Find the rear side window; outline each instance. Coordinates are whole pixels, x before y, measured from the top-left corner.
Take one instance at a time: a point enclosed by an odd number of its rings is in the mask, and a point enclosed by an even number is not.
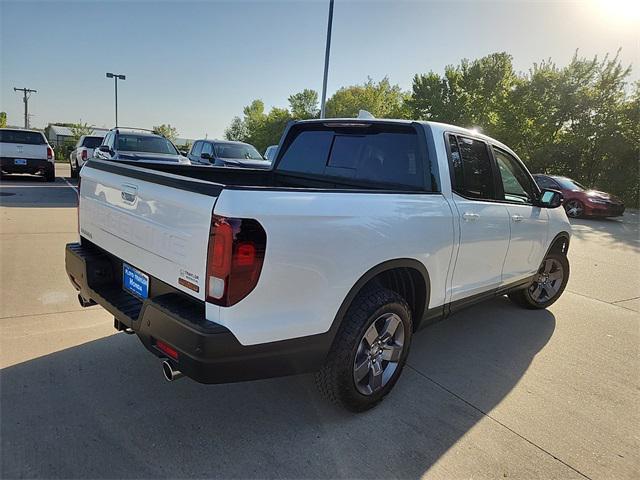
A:
[[[90,137],[85,137],[83,142],[83,146],[87,148],[94,149],[101,145],[102,141],[103,141],[103,137],[100,137],[92,136]]]
[[[465,197],[475,199],[495,199],[495,187],[491,161],[486,142],[466,137],[452,135],[448,135],[449,145],[451,156],[452,177],[453,191]]]
[[[42,145],[46,143],[44,136],[38,132],[34,132],[19,130],[0,130],[0,143],[12,143],[34,145]]]
[[[423,167],[424,155],[420,150],[420,145],[417,133],[413,127],[380,125],[345,128],[329,125],[324,128],[317,127],[311,130],[304,130],[298,133],[285,150],[278,165],[277,170],[282,172],[324,176],[334,178],[336,182],[361,186],[370,185],[411,189],[423,189],[425,183]]]

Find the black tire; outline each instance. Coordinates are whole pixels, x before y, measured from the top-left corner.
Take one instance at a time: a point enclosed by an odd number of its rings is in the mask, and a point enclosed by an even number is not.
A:
[[[570,272],[570,267],[566,255],[559,253],[549,253],[542,262],[538,275],[540,275],[547,260],[558,262],[562,270],[562,277],[557,290],[550,296],[537,299],[535,294],[539,284],[537,280],[529,287],[525,289],[515,291],[508,294],[508,296],[513,302],[522,307],[529,309],[543,309],[548,307],[560,298],[565,288],[569,278]]]
[[[362,292],[354,299],[345,316],[324,364],[314,377],[321,395],[331,402],[339,405],[353,412],[363,412],[375,406],[392,390],[402,371],[409,351],[413,329],[411,311],[406,301],[397,293],[381,287],[371,287]],[[392,365],[388,379],[376,390],[368,394],[362,393],[356,383],[355,361],[365,334],[375,322],[385,321],[386,317],[393,317],[395,323],[399,319],[402,325],[402,345],[397,363],[383,361],[382,356],[378,357],[379,365],[383,372],[379,378],[383,378],[387,368]],[[389,341],[395,343],[395,338]]]
[[[70,162],[71,172],[71,178],[78,178],[79,174],[79,169],[76,167],[75,169],[73,162]]]
[[[45,177],[44,177],[46,182],[55,182],[55,167],[50,167],[52,168],[47,169],[45,173]]]
[[[578,200],[574,199],[570,199],[564,206],[568,217],[575,218],[579,218],[583,216],[585,211],[584,204]]]

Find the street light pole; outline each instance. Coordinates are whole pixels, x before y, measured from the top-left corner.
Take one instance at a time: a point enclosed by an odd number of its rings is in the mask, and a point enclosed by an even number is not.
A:
[[[125,75],[124,75],[107,72],[106,75],[107,78],[114,78],[115,82],[115,127],[119,126],[118,125],[118,86],[117,88],[118,83],[118,79],[123,80],[127,79]]]
[[[334,0],[330,0],[329,7],[328,24],[327,28],[326,49],[325,54],[324,73],[322,94],[321,103],[321,107],[320,118],[325,118],[325,113],[326,95],[327,85],[328,71],[330,52],[331,40],[332,24],[333,12]]]

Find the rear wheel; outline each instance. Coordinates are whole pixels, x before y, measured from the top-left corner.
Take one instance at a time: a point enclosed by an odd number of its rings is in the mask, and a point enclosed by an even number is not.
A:
[[[577,218],[581,217],[584,213],[584,205],[578,200],[573,199],[569,201],[565,204],[565,209],[568,216],[572,218]]]
[[[46,182],[54,182],[55,180],[55,167],[51,166],[53,167],[47,169],[45,172],[45,177],[44,177]]]
[[[70,161],[71,173],[71,178],[78,178],[79,169],[77,165],[77,163],[74,169],[74,162]]]
[[[405,300],[393,291],[380,287],[374,287],[360,293],[347,312],[325,363],[316,375],[316,383],[322,395],[329,400],[355,412],[365,411],[375,406],[390,392],[398,379],[406,361],[413,330],[410,310]]]
[[[563,253],[550,253],[545,258],[532,284],[528,288],[509,293],[509,298],[520,306],[531,309],[542,309],[547,307],[554,303],[562,294],[566,286],[569,276],[570,271],[568,259]]]

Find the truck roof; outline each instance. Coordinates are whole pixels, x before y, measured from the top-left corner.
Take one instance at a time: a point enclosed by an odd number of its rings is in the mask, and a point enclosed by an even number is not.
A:
[[[510,148],[494,138],[487,136],[472,128],[467,128],[445,123],[430,121],[399,119],[382,119],[344,118],[330,118],[328,119],[319,119],[303,120],[295,122],[295,124],[314,124],[334,123],[357,124],[397,124],[410,126],[417,124],[427,126],[431,129],[435,136],[450,132],[458,133],[477,138],[490,142],[498,146],[504,150],[519,158]]]

